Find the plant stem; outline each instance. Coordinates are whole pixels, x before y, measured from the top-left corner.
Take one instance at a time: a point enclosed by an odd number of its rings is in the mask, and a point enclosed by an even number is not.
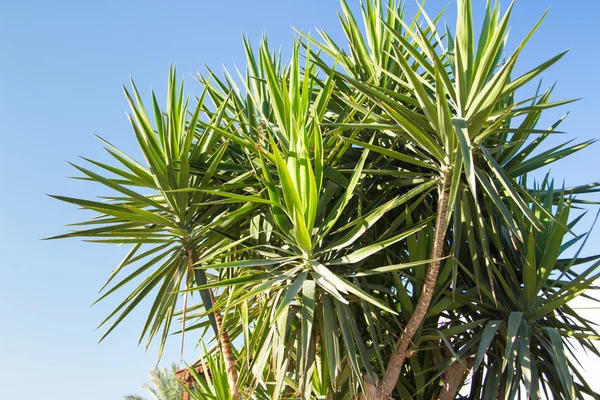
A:
[[[223,326],[223,319],[219,310],[215,309],[213,313],[215,318],[218,332],[217,334],[225,364],[228,378],[228,383],[231,395],[233,400],[240,400],[242,399],[240,390],[238,386],[238,373],[234,351],[227,331]],[[188,267],[192,270],[194,264],[195,256],[193,248],[187,250]],[[209,289],[210,298],[213,305],[217,304],[217,301],[211,289]]]
[[[391,356],[384,377],[378,384],[377,397],[374,399],[390,399],[393,391],[400,376],[404,362],[407,357],[409,346],[414,336],[426,317],[434,292],[439,272],[443,250],[444,239],[447,226],[448,198],[448,188],[450,175],[447,171],[443,173],[441,184],[438,189],[438,199],[436,224],[431,255],[432,262],[428,270],[421,294],[414,312],[401,336],[396,350]]]
[[[456,361],[446,369],[443,375],[443,385],[438,400],[452,400],[456,399],[459,392],[463,386],[468,375],[474,364],[474,358],[469,358],[461,361]]]

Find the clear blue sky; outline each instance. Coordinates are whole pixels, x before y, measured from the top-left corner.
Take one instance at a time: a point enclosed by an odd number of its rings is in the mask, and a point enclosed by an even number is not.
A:
[[[93,332],[96,326],[118,302],[119,295],[89,309],[96,292],[127,249],[76,241],[40,241],[44,237],[63,232],[63,225],[85,217],[72,207],[46,197],[45,193],[92,196],[97,193],[88,184],[64,178],[74,173],[67,163],[83,156],[107,160],[100,144],[91,133],[95,133],[127,150],[134,150],[134,139],[125,116],[126,105],[119,85],[132,75],[141,91],[147,94],[151,87],[163,94],[169,65],[173,61],[188,84],[188,92],[199,92],[192,75],[208,64],[214,68],[243,66],[242,32],[247,33],[255,44],[266,31],[272,46],[289,50],[293,34],[291,25],[306,31],[319,26],[342,39],[336,15],[339,6],[336,0],[168,1],[74,1],[8,0],[0,3],[0,131],[3,139],[0,148],[0,221],[0,399],[91,400],[117,399],[138,390],[156,361],[156,350],[135,347],[145,310],[139,310],[101,344],[96,344],[101,332]],[[568,48],[573,48],[564,61],[544,75],[547,86],[558,80],[555,98],[585,97],[584,101],[568,106],[572,113],[562,128],[581,140],[597,137],[600,99],[599,49],[596,37],[600,4],[597,0],[518,0],[512,24],[511,43],[522,37],[546,8],[553,5],[549,16],[525,52],[519,68],[523,71]],[[573,159],[552,166],[555,176],[571,185],[600,180],[599,144]],[[174,338],[166,350],[163,365],[179,359],[178,339]],[[433,13],[448,3],[444,0],[430,0],[427,8]],[[586,253],[596,251],[600,236],[596,232]],[[187,361],[192,361],[196,354],[189,334]],[[452,24],[455,17],[454,0],[445,19]],[[483,0],[473,0],[481,12]],[[359,0],[347,0],[356,7]]]

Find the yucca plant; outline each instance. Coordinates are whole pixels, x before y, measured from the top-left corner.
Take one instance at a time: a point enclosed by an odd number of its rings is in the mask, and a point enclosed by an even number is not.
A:
[[[140,275],[149,272],[146,277],[107,318],[100,326],[112,321],[101,340],[108,334],[153,290],[158,290],[140,337],[140,344],[146,336],[146,347],[157,334],[161,334],[159,358],[170,331],[179,298],[183,297],[182,333],[185,329],[188,289],[195,285],[206,285],[208,281],[205,270],[193,268],[195,264],[232,251],[236,243],[233,239],[248,222],[244,220],[245,213],[254,207],[250,204],[230,212],[232,203],[245,202],[240,197],[228,196],[226,190],[216,196],[203,188],[213,188],[225,185],[244,186],[249,174],[235,170],[225,177],[215,167],[235,156],[229,152],[229,141],[208,129],[200,140],[196,140],[196,129],[202,129],[201,115],[205,106],[203,101],[206,90],[192,111],[188,111],[190,99],[184,99],[183,84],[178,86],[174,69],[170,72],[167,105],[166,110],[161,110],[153,94],[154,124],[151,120],[133,83],[133,97],[124,90],[131,109],[130,121],[147,165],[141,164],[106,142],[106,150],[120,163],[116,167],[90,160],[86,160],[108,173],[112,173],[114,177],[105,177],[82,167],[74,166],[85,175],[83,179],[95,181],[119,193],[107,198],[102,202],[55,196],[60,199],[101,214],[92,220],[76,225],[87,227],[59,237],[85,236],[102,243],[133,244],[132,249],[112,273],[103,289],[129,265],[138,265],[135,269],[107,290],[99,300],[111,294]],[[233,349],[220,311],[212,307],[216,303],[212,290],[199,290],[203,304],[228,364],[234,389],[237,373]],[[222,113],[216,112],[211,117],[210,123],[216,125],[222,124]],[[215,233],[207,237],[207,232]]]
[[[567,305],[591,286],[597,276],[597,264],[581,268],[599,257],[560,256],[586,236],[573,233],[582,215],[569,216],[587,201],[576,196],[598,192],[598,183],[572,188],[555,188],[550,176],[538,183],[527,177],[552,162],[578,152],[591,142],[535,151],[556,132],[564,117],[548,128],[537,127],[543,112],[570,101],[550,102],[552,88],[522,97],[520,90],[561,58],[564,52],[521,76],[513,77],[515,64],[541,20],[509,57],[504,56],[512,4],[503,15],[498,4],[488,3],[479,39],[475,38],[470,0],[459,0],[456,32],[438,30],[443,13],[431,19],[423,9],[408,21],[401,3],[366,0],[362,6],[363,30],[344,1],[340,20],[349,43],[339,46],[323,31],[319,40],[299,32],[287,64],[262,41],[256,52],[245,38],[247,65],[245,75],[207,73],[198,77],[202,90],[193,108],[185,98],[183,84],[178,86],[174,70],[170,74],[167,106],[164,112],[152,96],[154,121],[150,120],[135,86],[131,97],[132,125],[146,161],[143,165],[108,145],[119,166],[90,161],[108,176],[77,166],[85,178],[119,192],[100,202],[55,196],[98,213],[84,228],[61,236],[134,246],[108,280],[134,268],[102,296],[110,294],[136,278],[144,279],[109,318],[107,334],[151,292],[156,296],[141,335],[149,342],[161,331],[161,348],[170,333],[199,332],[202,341],[218,340],[206,353],[211,374],[198,382],[203,398],[455,399],[470,381],[469,399],[578,398],[597,396],[583,380],[578,367],[565,356],[574,341],[598,356],[590,341],[598,337],[593,326]],[[191,304],[189,297],[197,292],[203,301]]]

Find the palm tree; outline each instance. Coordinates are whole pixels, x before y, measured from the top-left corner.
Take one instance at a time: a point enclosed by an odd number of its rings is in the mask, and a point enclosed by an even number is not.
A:
[[[176,375],[178,368],[176,364],[172,364],[171,369],[163,368],[157,368],[149,373],[149,377],[152,383],[151,385],[142,385],[143,389],[148,392],[153,400],[182,400],[184,391],[183,385],[177,380]],[[123,398],[126,400],[145,400],[145,397],[134,395],[128,395]]]
[[[515,65],[540,21],[506,60],[504,54],[512,6],[502,15],[499,4],[488,3],[479,39],[475,38],[470,0],[459,0],[456,31],[438,29],[442,15],[431,18],[423,11],[408,21],[401,3],[366,0],[362,9],[363,29],[343,0],[340,19],[349,43],[338,45],[323,31],[318,39],[300,33],[294,42],[291,60],[285,66],[264,37],[257,52],[246,39],[247,71],[240,79],[212,72],[197,77],[203,88],[191,110],[172,69],[166,111],[152,95],[153,122],[134,86],[130,99],[132,126],[145,158],[145,165],[106,144],[118,167],[88,160],[106,175],[77,166],[85,177],[120,193],[95,201],[55,196],[99,214],[75,231],[59,237],[85,237],[94,241],[132,245],[132,249],[108,279],[121,278],[101,299],[137,278],[143,280],[103,324],[112,320],[106,335],[150,293],[156,294],[140,339],[151,340],[161,331],[161,350],[169,333],[199,332],[200,340],[216,342],[205,351],[214,373],[201,386],[206,398],[277,398],[455,399],[470,377],[470,400],[546,396],[569,399],[595,395],[568,354],[579,350],[572,343],[600,356],[591,341],[599,337],[592,325],[568,305],[598,278],[599,256],[580,256],[588,234],[575,234],[586,201],[579,196],[599,191],[599,184],[557,189],[550,175],[537,182],[530,177],[549,164],[580,151],[592,142],[538,149],[557,133],[564,116],[548,128],[538,127],[543,112],[570,102],[550,100],[553,88],[522,96],[523,89],[563,56],[564,52],[515,78]],[[201,302],[189,303],[194,293],[200,293]]]

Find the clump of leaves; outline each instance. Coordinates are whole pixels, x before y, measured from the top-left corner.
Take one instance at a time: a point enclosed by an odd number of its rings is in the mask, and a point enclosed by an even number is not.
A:
[[[363,29],[344,0],[340,20],[349,43],[339,46],[323,31],[318,40],[300,33],[287,64],[262,41],[256,53],[246,39],[247,72],[243,76],[209,73],[197,77],[203,89],[195,101],[188,100],[172,69],[166,108],[162,110],[152,94],[152,119],[134,85],[130,101],[132,126],[145,160],[140,163],[106,142],[115,165],[89,160],[100,172],[77,166],[85,179],[97,182],[117,193],[98,201],[55,196],[98,214],[64,237],[85,237],[93,241],[132,245],[132,249],[111,275],[103,299],[137,278],[139,283],[103,324],[110,322],[107,334],[149,295],[154,299],[139,341],[160,337],[161,350],[169,334],[199,331],[202,339],[218,338],[207,354],[214,375],[200,383],[209,398],[349,398],[455,399],[471,374],[469,398],[578,398],[595,395],[568,354],[574,342],[599,356],[591,340],[599,338],[593,326],[568,305],[590,287],[598,276],[598,256],[580,256],[586,236],[574,233],[586,195],[599,191],[600,183],[557,189],[549,175],[539,183],[527,178],[555,161],[573,155],[592,143],[564,144],[540,151],[557,132],[564,115],[548,128],[538,126],[543,113],[571,101],[551,101],[552,88],[523,95],[521,90],[564,56],[564,52],[515,78],[515,65],[541,20],[508,57],[504,57],[512,5],[502,14],[499,4],[489,2],[479,37],[475,37],[470,0],[459,0],[456,31],[438,29],[442,14],[431,19],[423,9],[410,21],[399,3],[368,0],[362,4]],[[196,292],[202,301],[189,302]]]

